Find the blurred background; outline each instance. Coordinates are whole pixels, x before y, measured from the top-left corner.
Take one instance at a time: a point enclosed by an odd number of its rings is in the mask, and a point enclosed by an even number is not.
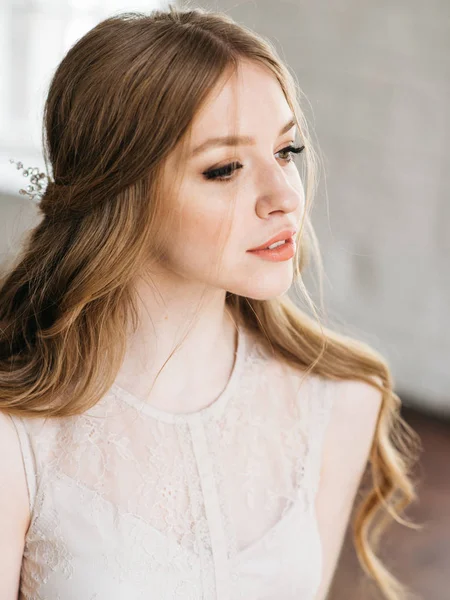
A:
[[[195,6],[227,12],[237,21],[257,31],[271,41],[296,76],[307,101],[302,104],[324,163],[312,218],[321,246],[327,278],[324,291],[327,311],[332,322],[340,325],[340,330],[367,342],[386,356],[392,368],[396,390],[403,402],[403,415],[421,436],[424,450],[417,474],[420,478],[419,501],[407,510],[407,517],[425,525],[420,533],[394,524],[382,554],[396,575],[425,600],[450,600],[450,220],[450,8],[449,0],[333,0],[221,0],[213,3],[200,1],[177,4],[181,7]],[[3,264],[18,251],[22,234],[37,221],[37,209],[17,191],[29,183],[8,159],[44,169],[41,147],[42,111],[50,76],[70,46],[103,18],[117,12],[168,6],[166,2],[111,0],[1,0],[0,11],[0,259]],[[362,577],[348,531],[328,600],[358,600],[377,597],[375,591],[361,585]]]

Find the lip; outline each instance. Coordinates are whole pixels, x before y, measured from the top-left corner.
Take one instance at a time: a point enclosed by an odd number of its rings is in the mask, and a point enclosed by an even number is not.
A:
[[[260,246],[247,251],[250,252],[266,249],[269,246],[278,241],[288,240],[294,236],[296,232],[296,229],[285,229],[266,242]]]

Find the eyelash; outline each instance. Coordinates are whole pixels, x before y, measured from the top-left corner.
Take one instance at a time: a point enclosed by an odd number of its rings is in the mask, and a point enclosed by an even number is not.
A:
[[[238,162],[233,162],[222,167],[203,172],[203,174],[207,180],[212,180],[225,183],[226,182],[231,181],[232,177],[224,177],[227,175],[231,175],[235,170],[243,168],[242,164]],[[283,153],[288,152],[297,154],[302,152],[305,146],[294,146],[290,145],[282,149],[277,153]],[[287,162],[290,163],[294,159],[291,157]]]

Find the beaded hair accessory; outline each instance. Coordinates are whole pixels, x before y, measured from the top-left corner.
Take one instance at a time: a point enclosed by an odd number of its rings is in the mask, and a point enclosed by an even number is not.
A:
[[[25,178],[30,176],[30,184],[24,189],[20,189],[19,192],[22,195],[27,195],[34,203],[39,203],[44,194],[48,184],[51,180],[47,174],[39,171],[37,167],[24,168],[22,162],[18,162],[13,159],[9,159],[9,163],[15,163],[18,170],[22,169],[22,173]]]

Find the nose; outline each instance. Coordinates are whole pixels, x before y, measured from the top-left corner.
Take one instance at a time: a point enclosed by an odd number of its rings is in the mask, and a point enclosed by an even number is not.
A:
[[[259,217],[266,219],[268,215],[274,212],[289,213],[296,212],[300,213],[303,209],[304,201],[304,190],[301,180],[295,172],[291,171],[292,175],[283,171],[283,167],[277,163],[274,165],[266,166],[261,170],[265,172],[258,175],[258,186],[256,206],[256,211]]]

